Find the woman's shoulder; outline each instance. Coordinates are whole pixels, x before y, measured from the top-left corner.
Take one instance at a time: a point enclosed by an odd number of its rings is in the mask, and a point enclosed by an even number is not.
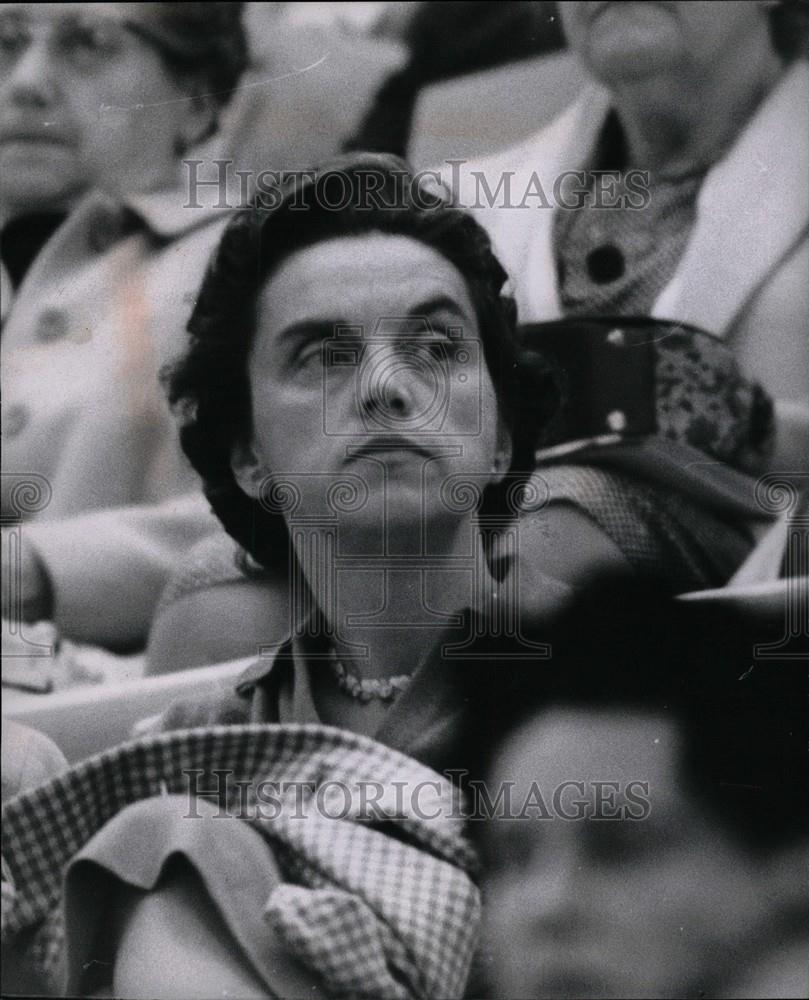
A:
[[[290,629],[288,589],[286,585],[286,564],[274,573],[252,566],[242,548],[221,529],[192,547],[173,572],[159,601],[150,630],[148,649],[149,673],[159,674],[257,654],[262,647],[274,645],[286,638]]]
[[[189,593],[200,589],[239,581],[245,577],[244,553],[240,546],[223,531],[218,530],[202,539],[190,548],[184,558],[174,570],[161,596],[159,610],[169,606]]]
[[[642,479],[619,469],[588,462],[579,464],[572,462],[540,466],[532,475],[532,483],[548,509],[560,504],[569,504],[582,510],[612,534],[627,532],[634,534],[640,527],[665,512],[673,512],[688,508],[702,509],[707,515],[707,509],[700,508],[686,497],[659,486],[652,480]]]
[[[745,522],[722,515],[684,493],[614,468],[592,464],[570,462],[543,466],[533,474],[532,483],[543,503],[537,512],[524,516],[521,526],[527,538],[534,537],[541,526],[552,543],[561,511],[576,511],[578,518],[584,518],[609,540],[633,570],[663,577],[673,590],[699,589],[723,584],[741,563],[752,546],[752,538]]]
[[[200,696],[181,699],[173,703],[160,714],[143,720],[136,725],[133,735],[137,737],[155,735],[179,730],[201,728],[220,725],[238,725],[250,723],[250,705],[248,700],[238,694],[233,680],[222,681],[216,689]]]
[[[67,768],[67,761],[59,748],[47,735],[11,719],[5,719],[3,723],[2,742],[2,801],[39,784]]]

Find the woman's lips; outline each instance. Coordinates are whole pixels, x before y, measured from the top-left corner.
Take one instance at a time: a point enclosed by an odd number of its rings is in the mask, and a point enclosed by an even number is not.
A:
[[[371,441],[367,441],[355,446],[348,445],[348,454],[350,458],[361,457],[376,457],[381,455],[414,454],[427,458],[433,457],[433,453],[428,449],[418,442],[405,438],[384,438],[380,437]]]
[[[7,144],[46,145],[54,145],[68,147],[74,145],[70,137],[64,133],[45,127],[0,126],[0,143]]]
[[[346,467],[358,466],[368,468],[368,463],[382,466],[391,473],[395,470],[405,470],[420,475],[426,464],[437,457],[433,452],[417,443],[409,441],[400,441],[396,442],[380,442],[373,444],[363,444],[356,447],[347,445],[344,463]]]
[[[629,8],[648,9],[652,7],[661,8],[669,8],[671,5],[663,0],[653,3],[648,0],[644,0],[643,4],[636,0],[600,0],[600,2],[595,2],[590,5],[587,10],[588,19],[591,24],[606,11],[614,9]]]

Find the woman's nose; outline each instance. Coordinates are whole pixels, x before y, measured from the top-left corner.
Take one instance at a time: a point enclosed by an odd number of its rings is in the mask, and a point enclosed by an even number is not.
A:
[[[394,347],[383,347],[375,350],[359,374],[360,384],[359,391],[361,405],[366,413],[381,425],[381,429],[398,430],[400,422],[406,420],[412,411],[414,402],[414,375],[411,363]]]
[[[534,932],[544,936],[565,937],[575,929],[579,921],[584,903],[582,889],[586,873],[576,857],[567,856],[548,859],[534,867],[529,877],[525,879],[521,891],[524,917]]]
[[[31,40],[15,60],[8,72],[4,82],[3,89],[11,103],[24,107],[46,109],[55,102],[58,92],[56,61],[53,57],[46,39]]]

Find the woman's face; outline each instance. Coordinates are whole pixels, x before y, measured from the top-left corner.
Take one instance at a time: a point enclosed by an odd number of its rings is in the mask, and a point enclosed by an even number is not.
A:
[[[142,191],[174,180],[177,140],[197,126],[196,118],[203,112],[169,71],[157,49],[132,31],[116,12],[114,4],[4,4],[0,16],[0,203],[10,211],[32,211],[63,203],[90,186],[99,187],[117,194]]]
[[[517,732],[502,750],[492,776],[491,802],[509,781],[512,818],[489,821],[487,829],[490,866],[487,878],[484,933],[497,997],[673,997],[703,986],[716,972],[738,964],[740,944],[761,921],[766,899],[756,865],[704,814],[679,777],[680,744],[676,727],[667,719],[641,713],[571,708],[549,710]],[[545,811],[535,805],[541,797]]]
[[[766,4],[744,0],[728,0],[718,3],[707,0],[689,0],[685,2],[607,2],[579,2],[572,0],[559,4],[564,32],[569,44],[596,78],[608,86],[626,81],[688,73],[697,81],[721,72],[726,60],[736,58],[740,39],[756,31],[767,46]]]
[[[294,516],[333,516],[335,497],[357,494],[340,512],[352,518],[352,525],[415,532],[421,520],[434,526],[460,517],[451,496],[452,476],[463,473],[484,486],[508,467],[510,455],[502,440],[495,392],[484,359],[475,312],[464,278],[448,260],[421,242],[405,236],[371,234],[325,241],[291,255],[276,269],[259,298],[256,335],[249,361],[253,432],[249,446],[236,449],[233,466],[242,489],[257,497],[270,473],[275,483],[287,482],[301,495]]]

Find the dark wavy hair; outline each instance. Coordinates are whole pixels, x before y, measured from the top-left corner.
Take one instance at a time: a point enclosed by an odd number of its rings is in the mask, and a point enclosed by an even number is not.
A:
[[[232,448],[251,434],[251,398],[247,362],[257,327],[257,299],[278,265],[295,252],[330,238],[378,233],[412,237],[437,251],[458,269],[466,282],[475,310],[485,361],[496,392],[501,414],[512,436],[512,464],[504,484],[487,489],[479,511],[504,511],[533,467],[536,430],[543,420],[543,393],[521,386],[515,304],[503,291],[507,276],[493,253],[487,234],[470,215],[451,205],[438,185],[421,183],[402,160],[385,154],[356,154],[340,157],[317,171],[294,175],[276,192],[273,206],[254,206],[238,213],[230,222],[205,277],[188,327],[191,337],[188,353],[164,375],[170,401],[181,422],[181,442],[185,453],[202,478],[205,495],[228,533],[262,566],[274,564],[289,551],[285,519],[239,489],[231,467]]]
[[[805,0],[781,0],[767,9],[771,39],[775,50],[787,61],[802,57],[809,57],[809,3]]]

